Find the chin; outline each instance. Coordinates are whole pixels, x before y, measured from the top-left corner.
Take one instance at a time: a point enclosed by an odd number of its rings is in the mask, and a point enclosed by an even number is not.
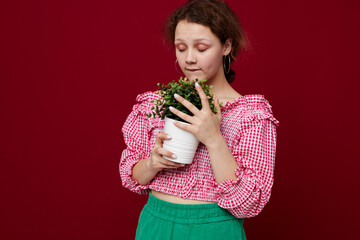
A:
[[[191,81],[195,81],[196,77],[187,77],[187,79]]]
[[[195,79],[202,80],[207,79],[203,76],[191,75],[186,75],[185,73],[185,75],[187,78],[188,79],[191,81],[195,81]]]

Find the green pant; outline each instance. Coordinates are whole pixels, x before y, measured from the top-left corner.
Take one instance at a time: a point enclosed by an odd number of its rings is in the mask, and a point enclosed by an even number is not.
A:
[[[141,212],[136,233],[136,240],[185,240],[197,240],[201,239],[208,240],[219,240],[246,240],[243,224],[244,219],[239,219],[235,217],[225,209],[220,208],[217,203],[203,204],[176,204],[164,201],[159,199],[154,196],[150,192],[148,201]]]

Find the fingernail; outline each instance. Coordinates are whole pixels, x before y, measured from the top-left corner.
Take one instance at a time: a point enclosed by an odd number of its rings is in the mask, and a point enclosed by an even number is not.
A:
[[[199,87],[200,86],[197,81],[195,84],[196,87]]]
[[[184,164],[180,164],[181,167],[182,165],[182,167],[186,165]]]
[[[176,98],[180,97],[179,96],[179,95],[175,93],[174,96]]]
[[[169,135],[167,135],[167,139],[171,139],[173,138]]]
[[[169,107],[170,111],[173,111],[175,109],[171,106]]]
[[[173,159],[176,159],[177,157],[174,153],[172,156]]]

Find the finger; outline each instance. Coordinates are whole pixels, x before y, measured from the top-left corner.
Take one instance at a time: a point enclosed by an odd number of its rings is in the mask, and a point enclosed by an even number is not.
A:
[[[175,162],[170,161],[166,159],[163,159],[161,163],[164,167],[169,168],[176,168],[185,166],[185,164],[183,164]]]
[[[154,146],[162,146],[163,140],[170,140],[171,138],[172,137],[168,134],[164,132],[159,133],[157,134]]]
[[[198,82],[196,82],[195,85],[197,91],[200,97],[202,105],[202,108],[204,108],[208,110],[209,108],[210,110],[209,102],[208,98],[202,88]]]
[[[156,149],[156,151],[159,155],[168,157],[169,158],[176,159],[176,155],[173,153],[161,147],[160,147]]]
[[[215,115],[219,115],[221,118],[221,111],[219,99],[216,95],[215,97],[215,106],[217,110],[217,114]]]
[[[192,125],[188,124],[185,124],[178,121],[174,121],[174,125],[179,128],[192,133]]]
[[[184,106],[191,112],[195,115],[196,114],[200,111],[198,108],[197,108],[191,103],[179,95],[178,94],[174,94],[174,98]]]
[[[176,115],[187,122],[192,123],[192,117],[187,114],[182,112],[171,106],[170,106],[169,110]]]
[[[162,168],[165,169],[173,169],[177,168],[184,167],[183,165],[172,166],[162,165]]]

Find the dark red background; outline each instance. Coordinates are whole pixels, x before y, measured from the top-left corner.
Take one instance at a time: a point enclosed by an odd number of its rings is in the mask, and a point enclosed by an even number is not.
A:
[[[0,98],[1,130],[0,134],[1,182],[1,218],[0,239],[133,239],[139,214],[147,198],[122,188],[118,170],[118,162],[124,145],[121,133],[121,127],[138,94],[154,88],[157,82],[167,82],[179,77],[174,67],[175,54],[162,44],[161,26],[167,15],[184,1],[100,1],[22,1],[8,0],[0,2]],[[270,202],[259,216],[244,221],[248,239],[353,239],[357,235],[359,208],[359,107],[357,83],[359,79],[359,2],[354,0],[240,1],[227,1],[239,16],[252,44],[252,50],[242,55],[234,65],[238,77],[233,85],[241,94],[264,94],[273,107],[274,115],[279,121],[275,184]]]

